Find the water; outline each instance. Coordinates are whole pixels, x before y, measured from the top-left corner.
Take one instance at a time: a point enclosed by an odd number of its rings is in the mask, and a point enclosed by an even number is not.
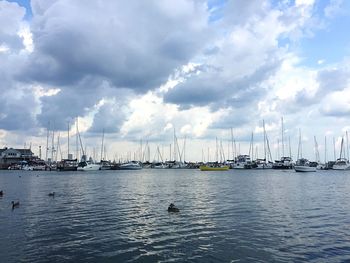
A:
[[[195,170],[144,170],[138,171],[119,171],[80,173],[0,171],[0,188],[6,193],[0,200],[0,262],[7,262],[185,262],[350,262],[350,172],[322,171],[316,173],[302,174],[291,171],[254,171],[202,172]],[[182,210],[176,214],[167,213],[167,207],[172,201]],[[20,207],[11,211],[10,201],[20,199]],[[47,196],[52,191],[57,192],[54,198]]]

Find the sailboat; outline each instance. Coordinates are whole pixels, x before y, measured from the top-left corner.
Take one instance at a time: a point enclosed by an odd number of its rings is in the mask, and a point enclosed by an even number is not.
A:
[[[293,167],[293,161],[291,157],[291,156],[284,156],[284,131],[283,120],[283,116],[281,119],[281,123],[282,145],[282,156],[280,160],[275,160],[275,162],[272,167],[274,169],[292,169]],[[291,152],[291,150],[289,151]],[[291,155],[291,153],[289,154]]]
[[[69,152],[69,134],[70,126],[68,121],[68,138],[67,136],[68,144],[68,154],[67,159],[62,159],[59,163],[58,161],[57,167],[57,171],[77,171],[77,159],[73,159],[72,160],[71,155]]]
[[[344,141],[342,137],[341,145],[340,156],[336,161],[335,164],[334,164],[332,169],[335,170],[349,170],[350,168],[350,164],[348,160],[348,159],[345,158],[345,152],[343,158],[343,145]]]
[[[271,169],[273,165],[272,160],[271,152],[270,149],[269,142],[266,131],[265,127],[265,123],[263,119],[263,124],[264,142],[264,159],[257,159],[255,163],[256,163],[256,169]],[[269,161],[270,159],[272,161]],[[268,159],[269,156],[269,160]]]
[[[302,157],[302,150],[301,133],[299,129],[299,137],[298,152],[297,161],[294,167],[294,170],[297,172],[316,172],[316,166],[312,166],[310,162],[306,159]],[[299,157],[300,155],[300,159]]]

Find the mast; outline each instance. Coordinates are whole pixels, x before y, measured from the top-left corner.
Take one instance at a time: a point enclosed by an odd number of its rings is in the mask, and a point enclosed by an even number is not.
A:
[[[290,136],[288,137],[289,147],[289,157],[292,158],[291,149]]]
[[[231,140],[232,154],[232,160],[236,159],[235,158],[235,154],[234,143],[233,130],[231,127]]]
[[[346,148],[347,152],[346,150],[347,154],[347,158],[349,161],[349,152],[348,137],[348,133],[346,130]],[[345,152],[344,155],[345,157]]]
[[[253,161],[254,157],[254,135],[252,131],[252,157],[251,161]]]
[[[335,139],[333,136],[333,143],[334,157],[334,161],[336,161],[336,156],[335,143]]]
[[[69,160],[69,145],[70,147],[69,142],[69,136],[70,124],[68,120],[68,139],[67,137],[68,143],[68,153],[67,157]]]
[[[264,119],[263,122],[263,129],[264,143],[264,158],[265,162],[267,161],[266,146],[266,133]]]
[[[54,146],[54,137],[55,133],[54,128],[53,126],[52,135],[52,139],[51,146],[52,144],[51,149],[51,162],[53,162],[54,158],[55,147]]]
[[[325,159],[324,157],[325,165],[327,164],[327,140],[325,135],[325,147],[324,145],[325,151],[325,157],[324,155]]]
[[[343,147],[343,136],[342,138],[341,145],[340,154],[340,158],[338,159],[342,159]],[[344,155],[345,155],[345,154],[344,153]]]
[[[281,129],[282,139],[282,157],[284,157],[284,130],[283,121],[283,117],[281,117],[281,123],[282,131]]]
[[[216,159],[216,162],[218,162],[218,141],[216,136],[216,157],[215,155]]]
[[[177,152],[179,155],[179,162],[182,163],[182,156],[179,146],[177,137],[175,137],[176,141]]]
[[[176,151],[176,138],[175,127],[174,130],[174,153],[173,158],[174,156],[174,162],[176,162],[176,154],[177,156]]]
[[[317,141],[316,136],[314,136],[315,150],[315,154],[316,162],[320,163],[320,157],[318,145]]]
[[[76,119],[76,159],[78,160],[79,153],[79,149],[78,142],[79,141],[78,134],[78,116]]]
[[[82,156],[85,156],[85,158],[87,158],[86,153],[87,152],[85,148],[85,152],[84,153],[84,149],[81,138],[78,126],[78,117],[77,119],[77,133],[79,140],[82,153]],[[78,151],[79,153],[79,150]]]
[[[273,160],[272,155],[269,144],[269,140],[266,134],[266,140],[267,148],[269,155],[269,157],[272,163]]]
[[[102,138],[101,147],[101,156],[100,154],[101,160],[100,158],[101,162],[102,164],[103,157],[103,153],[104,147],[103,149],[104,145],[104,128],[103,130]]]
[[[301,132],[299,127],[299,141],[298,145],[297,160],[301,159],[300,158],[301,144]]]
[[[48,149],[49,145],[48,147],[49,141],[49,135],[50,121],[48,123],[47,131],[46,146],[45,161],[48,161],[48,153],[49,147]]]
[[[209,158],[209,148],[208,146],[207,153],[207,160],[208,164],[210,159]]]
[[[186,143],[187,135],[185,135],[184,144],[183,148],[184,147],[183,153],[184,152],[183,156],[183,160],[185,164],[186,150]]]
[[[141,138],[140,145],[140,161],[142,164],[143,160],[143,153],[142,155],[143,149],[143,142]]]

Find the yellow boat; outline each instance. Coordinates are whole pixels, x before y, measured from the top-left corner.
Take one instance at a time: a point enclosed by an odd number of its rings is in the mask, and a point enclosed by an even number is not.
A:
[[[201,171],[225,171],[229,170],[229,166],[220,166],[216,167],[204,165],[199,167]]]

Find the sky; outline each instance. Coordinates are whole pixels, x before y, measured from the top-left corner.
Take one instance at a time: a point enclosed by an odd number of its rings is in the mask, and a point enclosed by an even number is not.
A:
[[[319,151],[321,160],[339,158],[342,136],[347,150],[346,132],[350,130],[350,35],[348,31],[350,24],[350,2],[343,0],[249,0],[165,0],[131,1],[27,0],[0,0],[0,147],[30,147],[37,156],[42,146],[42,158],[46,158],[47,130],[49,155],[52,149],[61,150],[53,153],[66,157],[68,150],[68,123],[70,128],[70,152],[76,156],[77,123],[83,147],[88,155],[98,156],[104,135],[104,155],[111,160],[144,157],[147,144],[150,148],[150,160],[159,159],[158,148],[164,160],[169,158],[174,149],[174,131],[178,140],[176,147],[180,152],[184,151],[186,160],[201,161],[216,160],[216,144],[225,155],[225,159],[231,158],[235,152],[248,155],[253,132],[254,156],[263,158],[263,119],[274,160],[291,151],[293,158],[297,158],[300,131],[303,157],[315,160],[315,149]],[[284,147],[282,147],[281,122],[282,116],[284,127]],[[237,148],[232,146],[232,134]]]

